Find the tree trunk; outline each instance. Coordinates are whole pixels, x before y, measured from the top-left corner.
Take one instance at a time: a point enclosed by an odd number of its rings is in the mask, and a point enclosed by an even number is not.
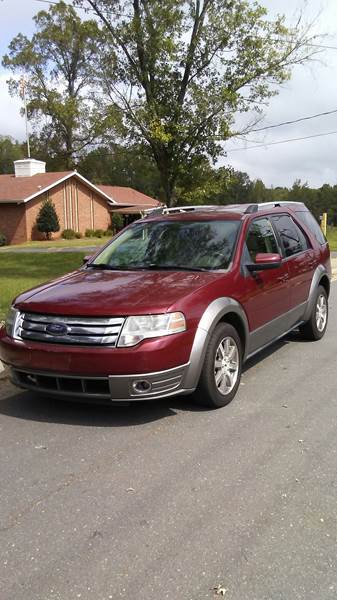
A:
[[[73,155],[74,151],[73,144],[73,133],[72,129],[68,129],[65,142],[66,142],[66,155],[65,159],[66,167],[67,170],[72,170],[74,166]]]
[[[176,178],[176,174],[172,172],[171,163],[172,163],[171,158],[168,153],[166,149],[161,149],[154,152],[154,156],[159,173],[162,187],[164,193],[164,197],[165,203],[168,207],[173,207],[176,203],[175,188]]]

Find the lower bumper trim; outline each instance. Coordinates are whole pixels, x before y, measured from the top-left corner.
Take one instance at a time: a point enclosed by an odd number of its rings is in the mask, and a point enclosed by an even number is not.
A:
[[[153,373],[125,375],[111,375],[103,377],[74,376],[44,371],[36,371],[11,367],[10,374],[12,382],[19,387],[42,393],[65,398],[69,397],[86,402],[125,402],[147,400],[169,397],[174,395],[190,393],[194,390],[184,389],[183,382],[189,363],[168,370]],[[143,379],[150,384],[143,390],[135,384]]]

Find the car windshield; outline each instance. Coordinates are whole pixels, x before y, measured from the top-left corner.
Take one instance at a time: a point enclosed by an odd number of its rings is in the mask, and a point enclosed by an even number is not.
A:
[[[109,244],[87,267],[93,268],[130,270],[135,269],[209,270],[214,269],[227,269],[230,263],[240,223],[234,220],[184,221],[145,221],[139,222],[127,229]]]

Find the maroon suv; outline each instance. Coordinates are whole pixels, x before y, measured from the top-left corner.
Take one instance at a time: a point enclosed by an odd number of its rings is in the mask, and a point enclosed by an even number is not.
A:
[[[4,328],[0,332],[0,359],[11,368],[12,381],[20,387],[50,394],[100,402],[130,402],[193,393],[198,402],[213,407],[221,407],[229,403],[237,392],[243,361],[297,326],[306,338],[316,341],[323,336],[327,326],[331,268],[329,247],[315,219],[303,204],[292,203],[269,204],[167,209],[138,221],[126,228],[77,271],[21,294],[13,303]]]

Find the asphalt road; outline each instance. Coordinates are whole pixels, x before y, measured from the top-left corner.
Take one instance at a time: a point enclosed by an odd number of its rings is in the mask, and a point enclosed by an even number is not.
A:
[[[332,284],[330,324],[326,337],[319,343],[303,342],[294,334],[248,365],[238,396],[230,406],[217,411],[198,410],[188,398],[120,408],[82,406],[42,399],[17,391],[8,383],[0,382],[0,441],[1,463],[0,494],[0,600],[103,600],[123,598],[130,600],[201,600],[218,597],[213,587],[221,586],[227,600],[337,600],[337,385],[336,352],[337,316],[336,304],[337,284]]]

